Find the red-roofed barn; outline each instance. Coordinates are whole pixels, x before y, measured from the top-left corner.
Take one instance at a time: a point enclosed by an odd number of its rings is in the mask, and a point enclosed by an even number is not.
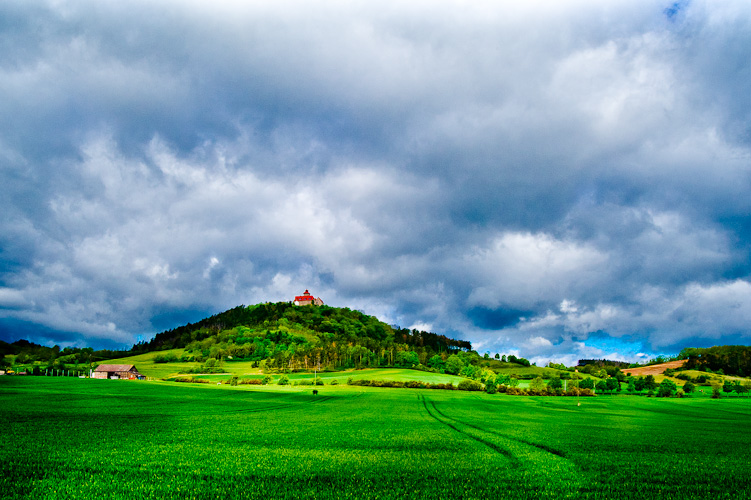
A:
[[[121,365],[101,364],[95,368],[92,374],[92,378],[103,379],[143,379],[146,377],[139,372],[134,365]]]

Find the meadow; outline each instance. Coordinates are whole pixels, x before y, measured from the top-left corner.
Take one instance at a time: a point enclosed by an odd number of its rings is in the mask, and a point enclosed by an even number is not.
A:
[[[690,498],[751,499],[751,399],[670,398],[666,399],[626,396],[586,398],[546,397],[520,397],[456,391],[364,388],[343,385],[319,387],[317,396],[304,386],[227,386],[43,377],[0,377],[0,498],[85,499],[180,498],[304,498],[308,499],[469,498],[685,499]]]

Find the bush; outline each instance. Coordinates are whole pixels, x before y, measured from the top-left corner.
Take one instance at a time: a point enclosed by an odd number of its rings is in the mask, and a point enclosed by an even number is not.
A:
[[[466,379],[459,382],[458,387],[457,385],[458,390],[473,391],[482,391],[484,387],[480,383],[473,380]]]
[[[174,379],[175,382],[188,383],[202,383],[207,384],[212,382],[210,380],[202,379],[191,377],[178,377]]]
[[[694,382],[697,384],[705,384],[709,381],[709,377],[706,375],[700,375],[694,379]]]
[[[434,384],[428,384],[428,388],[430,389],[449,390],[456,390],[456,387],[452,384],[454,383],[436,383]]]
[[[568,396],[580,396],[591,397],[595,395],[592,390],[587,388],[583,389],[574,387],[570,387],[563,395]]]
[[[289,385],[290,383],[289,377],[287,375],[283,375],[278,379],[277,384],[278,385]]]
[[[227,383],[232,386],[237,386],[238,384],[238,378],[237,376],[233,376],[225,383]]]
[[[545,388],[541,389],[534,387],[529,387],[527,390],[527,395],[532,396],[549,396],[550,392]]]
[[[265,375],[262,380],[262,385],[266,385],[272,382],[273,381],[273,377],[269,375]]]
[[[260,385],[262,384],[262,380],[257,378],[253,378],[249,379],[241,379],[237,382],[241,385]]]
[[[330,383],[330,385],[338,385],[339,383],[337,379],[333,379]]]

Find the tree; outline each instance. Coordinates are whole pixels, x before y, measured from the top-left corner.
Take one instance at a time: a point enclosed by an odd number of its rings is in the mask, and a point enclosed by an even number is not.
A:
[[[429,359],[427,363],[430,368],[438,369],[445,368],[445,363],[440,355],[436,354]]]
[[[720,399],[721,397],[721,391],[722,387],[721,385],[712,383],[712,398],[716,399]]]
[[[451,374],[455,375],[459,373],[464,366],[464,363],[460,357],[454,354],[452,354],[446,361],[445,372]]]
[[[606,384],[607,390],[612,392],[621,390],[620,384],[617,378],[613,377],[609,377],[611,378],[606,379]]]
[[[722,384],[722,388],[723,392],[728,393],[732,392],[734,389],[734,384],[729,380],[725,380],[723,386]]]
[[[647,375],[645,378],[645,388],[649,390],[655,390],[658,386],[653,375]]]
[[[396,361],[398,365],[406,367],[411,367],[419,364],[419,360],[418,356],[415,352],[410,350],[411,351],[401,351],[397,353],[396,357]]]
[[[530,388],[536,390],[541,391],[545,389],[545,383],[541,376],[538,376],[530,382]]]
[[[694,384],[692,382],[688,381],[687,382],[686,381],[681,389],[685,392],[683,393],[689,394],[693,392],[695,388]]]
[[[669,397],[673,395],[677,388],[676,383],[666,377],[659,386],[658,393],[658,397]]]
[[[559,377],[553,377],[548,383],[548,388],[553,389],[562,389],[563,387],[563,382],[561,378]]]
[[[599,380],[596,385],[596,389],[601,392],[605,392],[609,389],[605,380]]]
[[[646,389],[646,380],[642,377],[637,377],[634,382],[635,388],[637,392],[640,392]]]
[[[628,393],[632,393],[636,392],[636,387],[633,379],[631,379],[628,384],[627,389]]]
[[[742,381],[737,380],[735,381],[734,382],[734,390],[737,394],[741,395],[746,392],[748,391],[748,386],[745,385],[740,382]]]
[[[579,387],[582,389],[594,389],[595,387],[595,383],[593,379],[589,377],[588,377],[584,379],[579,383]]]

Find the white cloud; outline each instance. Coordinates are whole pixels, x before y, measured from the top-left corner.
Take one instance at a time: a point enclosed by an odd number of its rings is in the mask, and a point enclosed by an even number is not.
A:
[[[546,234],[514,233],[509,232],[494,238],[488,246],[474,249],[462,262],[462,268],[477,285],[468,298],[468,305],[474,306],[496,307],[505,304],[523,308],[532,306],[539,301],[552,299],[565,293],[567,288],[577,281],[594,281],[607,263],[607,255],[600,252],[595,248],[572,241],[560,240]]]

